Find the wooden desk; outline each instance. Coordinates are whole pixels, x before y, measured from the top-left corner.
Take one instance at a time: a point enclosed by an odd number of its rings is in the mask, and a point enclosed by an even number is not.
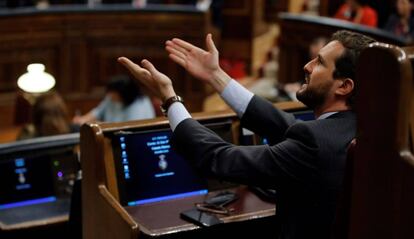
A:
[[[242,237],[248,234],[253,235],[260,231],[268,230],[270,234],[275,235],[274,220],[275,209],[273,204],[263,201],[243,187],[236,189],[241,199],[233,203],[236,210],[232,215],[222,218],[226,223],[219,225],[213,230],[201,229],[179,218],[179,213],[192,207],[195,202],[202,202],[203,196],[158,203],[150,204],[144,206],[124,207],[120,204],[120,189],[117,182],[117,176],[111,144],[111,136],[114,132],[125,131],[142,131],[168,127],[168,121],[164,118],[118,123],[89,124],[82,126],[81,135],[82,193],[82,215],[83,237],[90,239],[113,238],[124,239],[135,239],[139,236],[186,237],[191,238],[209,235],[223,235],[219,232],[234,231],[231,235],[238,234]],[[193,117],[203,123],[227,122],[231,120],[233,139],[239,139],[240,123],[234,112],[225,111],[193,114]],[[299,110],[305,108],[302,104],[294,102],[276,104],[281,110]],[[235,231],[232,225],[237,225]]]
[[[151,236],[161,236],[189,231],[199,229],[199,227],[180,218],[180,212],[193,208],[195,203],[202,201],[218,192],[214,192],[207,195],[191,197],[187,198],[139,206],[127,207],[125,209],[138,224],[141,231],[145,234]],[[246,221],[261,218],[275,216],[275,205],[261,200],[244,186],[239,187],[231,190],[239,196],[238,200],[228,206],[228,208],[234,208],[234,211],[228,216],[218,216],[226,223]]]

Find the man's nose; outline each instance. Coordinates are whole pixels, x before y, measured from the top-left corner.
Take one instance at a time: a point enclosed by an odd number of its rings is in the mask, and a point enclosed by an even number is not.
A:
[[[307,63],[303,68],[304,72],[308,74],[309,74],[311,73],[313,68],[312,65],[313,65],[312,62],[314,61],[311,61]]]

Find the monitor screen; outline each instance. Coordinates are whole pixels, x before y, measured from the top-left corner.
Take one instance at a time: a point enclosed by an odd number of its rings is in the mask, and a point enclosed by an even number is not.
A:
[[[4,154],[0,158],[0,174],[3,178],[0,182],[1,195],[0,200],[0,210],[51,202],[61,199],[66,199],[70,198],[73,183],[78,169],[77,160],[78,155],[74,150],[73,145],[62,145],[58,147],[44,148],[44,143],[39,149],[35,143],[25,145],[18,150]]]
[[[120,194],[121,204],[130,206],[166,200],[207,193],[207,188],[205,180],[198,176],[187,162],[173,151],[170,144],[171,132],[168,128],[161,130],[149,131],[130,133],[118,133],[113,140],[114,146],[114,156],[116,164],[118,179],[118,183]]]
[[[159,129],[157,130],[152,130],[132,132],[121,132],[115,133],[112,140],[113,146],[113,150],[121,204],[125,206],[131,206],[203,194],[207,193],[209,189],[223,188],[229,185],[215,180],[208,180],[202,176],[182,157],[176,153],[171,147],[170,141],[172,132],[168,129]],[[231,129],[231,121],[223,123],[213,123],[205,125],[225,140],[232,141],[233,137]]]
[[[53,179],[51,173],[50,160],[46,157],[19,157],[2,161],[0,163],[0,175],[2,175],[2,179],[0,182],[0,187],[2,190],[2,197],[0,197],[0,209],[10,208],[20,206],[31,204],[54,201],[56,200],[53,188]]]
[[[314,112],[310,110],[302,110],[304,111],[299,111],[293,112],[293,114],[295,117],[297,119],[305,121],[313,120],[315,119]]]

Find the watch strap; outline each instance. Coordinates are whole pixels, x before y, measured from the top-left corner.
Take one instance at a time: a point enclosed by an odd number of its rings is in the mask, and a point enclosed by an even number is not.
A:
[[[164,101],[160,106],[161,111],[166,117],[169,108],[173,103],[178,102],[184,103],[184,101],[181,96],[176,95],[174,96],[169,98]]]

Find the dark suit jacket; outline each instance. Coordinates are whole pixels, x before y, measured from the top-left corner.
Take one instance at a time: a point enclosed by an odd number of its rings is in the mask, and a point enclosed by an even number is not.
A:
[[[177,151],[196,164],[200,169],[226,179],[246,184],[277,189],[276,213],[281,223],[281,233],[280,238],[329,238],[331,226],[334,219],[338,191],[340,190],[344,173],[347,147],[356,134],[356,121],[355,116],[351,111],[337,113],[323,120],[306,121],[296,121],[292,115],[276,109],[268,102],[258,97],[254,96],[241,120],[243,126],[270,140],[271,145],[251,146],[236,146],[225,142],[211,131],[192,119],[186,119],[178,125],[174,132],[172,142]]]

